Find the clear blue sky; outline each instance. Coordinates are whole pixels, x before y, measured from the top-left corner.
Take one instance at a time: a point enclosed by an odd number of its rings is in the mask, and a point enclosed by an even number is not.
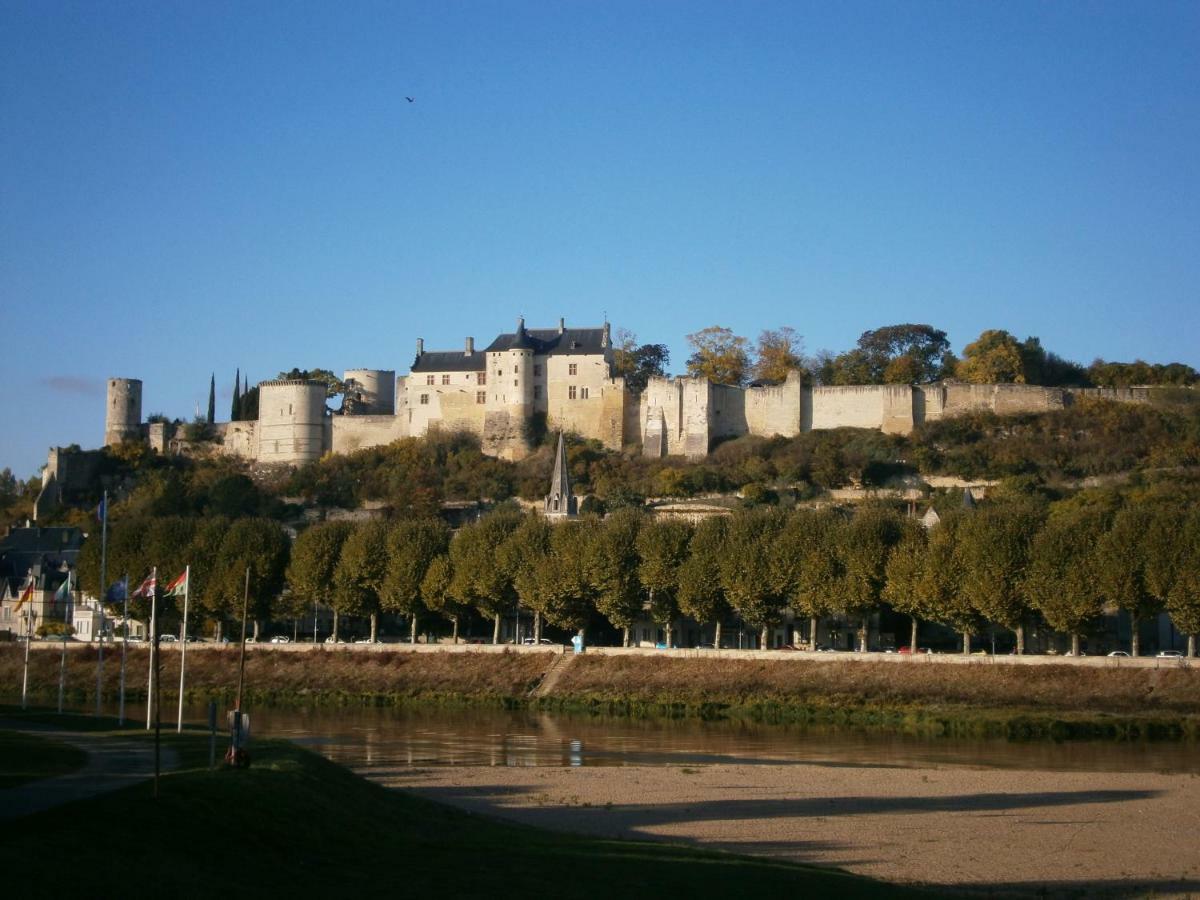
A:
[[[687,333],[718,323],[748,336],[787,323],[804,335],[807,351],[848,349],[864,329],[912,320],[947,330],[957,351],[988,327],[1041,337],[1046,348],[1085,363],[1095,357],[1200,363],[1200,175],[1200,3],[1120,3],[482,2],[0,2],[0,321],[6,342],[0,464],[30,476],[53,445],[101,443],[105,377],[141,377],[145,411],[190,418],[216,371],[223,419],[235,366],[257,381],[292,367],[408,369],[418,335],[432,348],[457,348],[468,333],[484,343],[524,313],[530,325],[612,322],[671,348],[675,373],[684,367]]]

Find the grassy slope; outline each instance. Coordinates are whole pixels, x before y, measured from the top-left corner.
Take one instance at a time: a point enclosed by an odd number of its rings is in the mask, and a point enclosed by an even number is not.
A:
[[[247,771],[188,769],[163,778],[157,802],[147,784],[0,825],[0,867],[5,873],[5,893],[22,897],[101,896],[315,896],[414,896],[425,890],[446,897],[554,896],[568,898],[609,898],[615,896],[714,897],[753,896],[923,897],[931,894],[820,869],[659,844],[594,839],[552,833],[483,818],[380,787],[290,743],[273,741],[257,743],[255,765]],[[205,742],[200,736],[186,736],[176,744],[191,765],[203,758]],[[70,865],[54,866],[52,848],[69,839]]]
[[[36,780],[62,775],[82,767],[86,761],[86,754],[79,749],[51,738],[6,731],[0,731],[0,790]]]

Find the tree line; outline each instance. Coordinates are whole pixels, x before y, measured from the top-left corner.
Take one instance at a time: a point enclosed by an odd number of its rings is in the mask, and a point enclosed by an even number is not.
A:
[[[1013,632],[1017,653],[1023,653],[1028,626],[1041,622],[1070,638],[1073,653],[1102,615],[1124,610],[1133,622],[1132,654],[1139,654],[1138,622],[1166,610],[1194,653],[1200,626],[1200,509],[1161,487],[1126,493],[1094,489],[1051,504],[1026,496],[948,510],[931,529],[885,504],[869,503],[853,509],[751,508],[698,523],[654,518],[633,507],[553,525],[536,515],[507,504],[453,534],[440,519],[330,521],[311,525],[290,544],[281,526],[267,519],[132,519],[112,528],[108,572],[129,572],[136,580],[156,564],[162,584],[191,564],[193,605],[212,622],[234,621],[240,614],[244,573],[251,569],[250,616],[256,621],[307,617],[316,603],[333,610],[335,635],[343,616],[368,619],[375,640],[380,613],[407,617],[414,641],[421,621],[433,616],[451,623],[456,640],[461,619],[470,612],[492,621],[494,643],[500,640],[501,620],[519,608],[534,618],[534,638],[539,640],[544,623],[580,633],[599,617],[623,633],[627,645],[634,622],[652,619],[669,641],[685,616],[711,631],[719,647],[722,627],[734,620],[761,631],[761,647],[789,610],[815,636],[819,620],[836,616],[857,624],[859,648],[866,649],[868,621],[885,607],[912,618],[911,646],[917,647],[920,622],[945,624],[961,633],[964,652],[969,652],[971,636],[990,624]],[[79,565],[83,585],[94,594],[99,584],[97,540],[87,542]]]

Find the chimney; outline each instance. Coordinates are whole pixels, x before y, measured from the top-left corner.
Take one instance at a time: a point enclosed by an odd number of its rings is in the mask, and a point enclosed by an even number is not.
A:
[[[525,330],[525,321],[523,316],[519,316],[517,322],[516,334],[521,335]]]
[[[469,336],[465,338],[465,352],[464,350],[466,356],[471,356],[474,351],[474,342],[473,337]]]
[[[602,343],[602,348],[608,348],[610,344],[610,324],[606,321],[603,326]]]
[[[417,356],[423,355],[423,339],[419,337],[416,341],[416,350]]]
[[[564,333],[565,329],[565,319],[560,316],[558,328],[558,332],[560,335]]]

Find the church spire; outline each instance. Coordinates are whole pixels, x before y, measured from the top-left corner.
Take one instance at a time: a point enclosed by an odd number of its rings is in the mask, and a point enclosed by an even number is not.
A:
[[[550,519],[574,518],[577,514],[577,502],[571,491],[570,479],[563,433],[559,432],[554,468],[551,480],[550,492],[546,497],[544,503],[544,514]]]

